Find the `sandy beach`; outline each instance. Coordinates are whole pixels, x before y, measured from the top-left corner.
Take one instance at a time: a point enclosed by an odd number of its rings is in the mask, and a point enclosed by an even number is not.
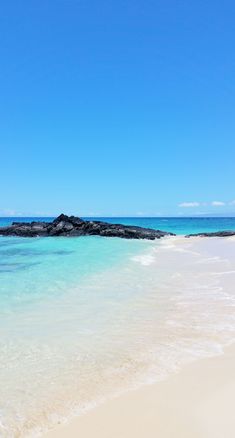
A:
[[[159,383],[147,386],[135,391],[130,392],[116,399],[109,401],[67,424],[63,425],[46,434],[44,438],[91,438],[95,436],[105,438],[142,438],[146,437],[151,438],[235,438],[235,419],[234,415],[235,395],[235,345],[225,349],[224,354],[214,357],[199,360],[185,367],[178,373]]]
[[[18,269],[14,277],[11,271],[1,285],[3,292],[11,290],[15,301],[2,300],[3,312],[1,324],[6,328],[1,335],[1,379],[0,406],[4,407],[0,423],[0,437],[91,438],[152,438],[235,438],[235,424],[233,417],[235,394],[235,318],[234,310],[235,258],[234,238],[198,238],[186,239],[181,235],[147,243],[131,242],[127,240],[109,239],[37,239],[27,242],[6,241],[2,251],[8,246],[10,263],[12,253],[29,255],[23,271]],[[81,276],[87,265],[95,267],[97,259],[102,265],[100,270]],[[109,266],[110,254],[116,257],[114,263]],[[22,299],[19,307],[19,293]]]
[[[163,381],[143,386],[138,389],[130,391],[114,399],[109,400],[86,413],[65,424],[61,424],[46,434],[44,438],[75,438],[79,437],[88,438],[98,437],[107,438],[157,438],[235,438],[235,419],[234,415],[235,395],[235,344],[223,348],[222,354],[211,353],[211,357],[194,359],[191,363],[180,366],[177,372],[171,372]],[[175,249],[169,246],[169,250],[166,248],[168,258],[172,255],[167,251],[175,251],[181,259],[180,264],[181,268],[186,259],[181,257],[190,257],[191,251],[193,256],[207,248],[214,257],[201,260],[199,264],[200,268],[200,275],[205,271],[205,280],[208,275],[208,263],[216,269],[212,272],[212,277],[217,277],[227,292],[232,288],[233,271],[229,269],[233,267],[234,253],[233,239],[207,241],[197,240],[183,242],[184,251],[177,252],[182,240],[178,238],[175,242]],[[232,264],[227,271],[227,259],[219,264],[215,254],[224,255],[224,251]],[[227,312],[232,312],[231,303],[228,302]],[[199,271],[196,263],[195,272]],[[210,302],[212,296],[208,302],[208,306],[211,306]],[[175,267],[177,262],[174,258]],[[222,300],[220,306],[222,311]]]

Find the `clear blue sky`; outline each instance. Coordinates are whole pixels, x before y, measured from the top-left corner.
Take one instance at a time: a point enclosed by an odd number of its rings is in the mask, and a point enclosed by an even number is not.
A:
[[[90,215],[167,215],[235,212],[235,78],[235,31],[234,27],[235,1],[207,0],[182,1],[170,0],[65,0],[11,1],[1,3],[0,22],[0,147],[1,151],[0,194],[0,215],[30,214],[35,215],[53,215],[60,212]]]

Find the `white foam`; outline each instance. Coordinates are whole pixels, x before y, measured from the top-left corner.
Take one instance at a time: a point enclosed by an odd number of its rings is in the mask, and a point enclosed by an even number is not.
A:
[[[213,272],[209,274],[211,275],[219,276],[223,275],[226,275],[235,274],[235,270],[232,270],[230,271]]]
[[[155,257],[151,254],[144,254],[146,255],[141,255],[133,257],[132,260],[139,263],[144,266],[148,266],[155,262]]]

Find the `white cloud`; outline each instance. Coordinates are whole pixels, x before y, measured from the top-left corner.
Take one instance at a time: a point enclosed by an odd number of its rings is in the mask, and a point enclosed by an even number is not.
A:
[[[200,203],[198,202],[185,202],[178,204],[179,207],[186,208],[195,207],[199,207],[200,205]]]
[[[235,205],[235,200],[234,200],[230,202],[229,205]]]
[[[213,206],[223,206],[226,204],[224,202],[220,201],[214,201],[210,204]]]
[[[22,213],[19,212],[13,209],[2,209],[4,210],[0,210],[0,216],[7,217],[11,217],[22,216]]]

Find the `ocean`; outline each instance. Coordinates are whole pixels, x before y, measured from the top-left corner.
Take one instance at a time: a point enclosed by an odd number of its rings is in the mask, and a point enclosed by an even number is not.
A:
[[[115,223],[131,224],[174,232],[178,237],[168,237],[158,241],[140,241],[92,236],[75,238],[58,237],[34,238],[0,237],[0,380],[1,384],[0,401],[0,436],[5,438],[38,436],[57,423],[78,415],[98,404],[125,391],[161,380],[187,363],[200,357],[222,353],[223,347],[234,339],[235,329],[234,309],[235,295],[233,287],[235,276],[235,239],[184,239],[181,235],[206,231],[235,230],[235,218],[98,218]],[[0,218],[0,227],[15,221],[39,220],[36,218]]]

